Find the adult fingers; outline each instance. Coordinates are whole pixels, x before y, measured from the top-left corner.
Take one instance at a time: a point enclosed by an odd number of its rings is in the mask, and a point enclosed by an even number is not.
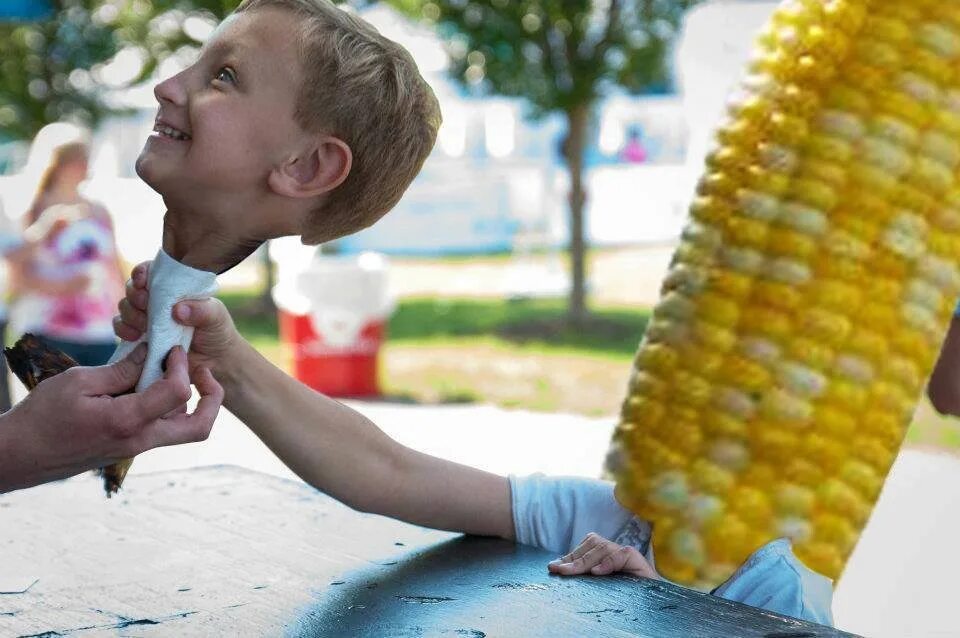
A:
[[[194,375],[193,379],[201,398],[192,414],[181,413],[158,421],[146,429],[143,449],[150,449],[154,447],[174,445],[205,440],[209,435],[223,400],[223,389],[207,368],[199,368]]]
[[[166,358],[166,371],[163,378],[141,392],[117,397],[114,401],[115,419],[131,428],[138,429],[164,416],[187,402],[191,394],[186,355],[181,347],[174,347]]]
[[[111,395],[120,394],[129,390],[135,385],[140,376],[147,352],[146,344],[140,344],[131,351],[126,357],[111,365],[80,369],[74,374],[83,375],[84,385],[86,392],[93,395]]]

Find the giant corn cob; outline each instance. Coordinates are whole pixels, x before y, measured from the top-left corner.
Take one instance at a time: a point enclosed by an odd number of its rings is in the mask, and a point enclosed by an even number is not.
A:
[[[705,588],[718,584],[763,542],[786,535],[807,566],[837,579],[875,503],[938,351],[960,288],[960,0],[800,0],[782,4],[758,40],[759,51],[718,135],[684,232],[638,354],[608,461],[620,501],[654,523],[657,566],[670,579]]]

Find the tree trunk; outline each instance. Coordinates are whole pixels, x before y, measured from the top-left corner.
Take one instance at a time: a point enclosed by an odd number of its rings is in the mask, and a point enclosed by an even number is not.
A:
[[[586,244],[584,236],[584,208],[586,197],[583,181],[584,160],[589,112],[589,105],[581,105],[567,111],[568,131],[563,147],[563,153],[566,159],[570,180],[569,204],[570,224],[570,236],[569,253],[571,268],[571,284],[568,311],[569,319],[573,325],[581,326],[589,315],[586,300]]]
[[[259,312],[266,316],[274,314],[277,310],[272,297],[272,290],[276,282],[275,265],[269,255],[269,241],[266,241],[262,248],[261,264],[263,268],[263,288],[261,291],[259,301]]]

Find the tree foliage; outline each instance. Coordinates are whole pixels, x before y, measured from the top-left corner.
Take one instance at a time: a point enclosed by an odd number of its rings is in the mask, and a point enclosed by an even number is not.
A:
[[[600,97],[616,90],[634,93],[665,89],[670,73],[666,55],[679,29],[684,12],[697,0],[391,0],[394,7],[435,25],[448,48],[453,76],[471,91],[480,94],[496,94],[527,99],[534,117],[557,111],[565,116],[568,130],[560,148],[570,175],[569,212],[571,279],[569,318],[576,324],[582,324],[587,315],[586,292],[586,251],[584,209],[587,197],[583,176],[585,155],[593,106]]]
[[[526,98],[534,108],[535,114],[570,110],[579,105],[589,104],[616,87],[632,92],[662,90],[670,84],[666,55],[679,27],[683,14],[697,0],[393,0],[393,6],[436,25],[447,46],[454,76],[473,91]]]
[[[178,54],[188,55],[200,45],[202,36],[235,6],[239,0],[53,0],[53,12],[42,20],[0,22],[0,138],[29,139],[46,123],[69,119],[93,127],[112,110],[105,100],[106,89],[135,84],[149,77],[164,58]],[[111,62],[116,66],[119,60],[126,64],[120,81],[110,81]]]

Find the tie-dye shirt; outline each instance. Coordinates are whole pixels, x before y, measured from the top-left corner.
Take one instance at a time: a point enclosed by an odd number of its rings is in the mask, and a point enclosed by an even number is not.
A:
[[[83,214],[65,209],[89,205],[81,204],[72,207],[61,205],[46,210],[43,215],[75,216],[64,228],[50,237],[38,248],[31,265],[36,276],[53,281],[64,281],[81,274],[89,278],[90,284],[82,291],[54,296],[25,290],[18,301],[19,329],[62,340],[83,343],[98,343],[114,341],[112,322],[117,303],[123,294],[112,226],[106,214]]]

